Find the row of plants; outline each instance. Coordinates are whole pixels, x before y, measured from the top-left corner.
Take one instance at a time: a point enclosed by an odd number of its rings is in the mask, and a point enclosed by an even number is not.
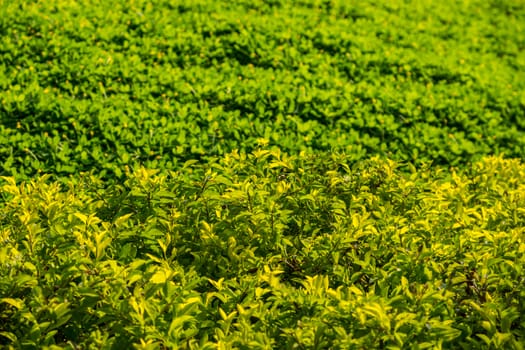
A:
[[[292,156],[262,147],[251,153],[231,152],[206,165],[195,160],[165,174],[143,168],[127,170],[123,183],[110,185],[89,173],[55,182],[48,175],[17,183],[13,177],[1,178],[0,231],[0,344],[6,348],[87,349],[275,349],[351,349],[374,348],[400,349],[451,348],[478,349],[523,349],[525,302],[525,166],[521,161],[489,156],[465,169],[421,166],[372,158],[349,166],[352,157],[341,154],[303,154]]]
[[[206,161],[237,149],[249,152],[256,149],[260,137],[291,155],[301,151],[342,151],[358,160],[377,155],[418,165],[431,160],[436,164],[464,165],[483,156],[496,153],[518,158],[524,153],[525,101],[525,35],[521,25],[525,20],[525,10],[520,1],[383,1],[177,1],[75,1],[55,0],[51,1],[10,1],[0,4],[0,144],[1,174],[26,179],[41,172],[64,176],[96,168],[104,179],[124,179],[124,167],[140,164],[148,168],[176,169],[190,159]]]

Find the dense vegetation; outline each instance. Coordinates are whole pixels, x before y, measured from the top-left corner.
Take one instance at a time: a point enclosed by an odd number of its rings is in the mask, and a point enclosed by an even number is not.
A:
[[[464,1],[239,0],[119,1],[70,0],[28,1],[0,1],[0,339],[0,347],[31,349],[172,349],[322,349],[405,348],[523,349],[525,326],[525,116],[525,5],[520,0]]]
[[[249,152],[255,148],[259,137],[287,152],[342,150],[357,160],[376,155],[417,163],[430,160],[440,164],[464,164],[488,154],[499,153],[518,158],[524,153],[525,103],[525,8],[520,0],[468,1],[215,1],[203,0],[171,1],[4,1],[0,21],[0,117],[2,173],[28,177],[40,171],[61,175],[96,169],[100,177],[122,177],[124,165],[139,163],[149,168],[175,169],[188,159],[205,159],[237,149]]]

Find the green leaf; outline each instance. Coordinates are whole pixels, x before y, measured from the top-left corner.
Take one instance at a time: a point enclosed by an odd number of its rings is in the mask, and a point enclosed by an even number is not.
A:
[[[8,304],[20,310],[21,309],[24,307],[24,303],[23,300],[16,298],[18,299],[10,298],[2,298],[0,301],[1,302]]]

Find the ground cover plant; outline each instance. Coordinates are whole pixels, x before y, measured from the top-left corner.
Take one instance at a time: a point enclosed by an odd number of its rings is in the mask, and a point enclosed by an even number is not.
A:
[[[205,159],[237,149],[249,151],[257,147],[257,139],[262,137],[285,152],[340,150],[358,159],[379,155],[397,160],[459,165],[496,152],[519,158],[524,153],[525,67],[525,10],[521,0],[467,1],[300,1],[111,1],[48,1],[3,1],[0,11],[0,117],[2,174],[24,177],[40,172],[66,175],[94,169],[107,178],[123,177],[123,166],[139,163],[149,168],[173,169],[190,159]]]
[[[110,1],[80,0],[22,1],[0,1],[0,347],[10,349],[330,349],[523,348],[525,329],[525,163],[525,4],[518,0],[470,1],[204,0]]]

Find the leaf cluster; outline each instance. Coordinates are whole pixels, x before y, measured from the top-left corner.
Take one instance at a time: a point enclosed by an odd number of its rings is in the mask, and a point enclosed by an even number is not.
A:
[[[93,169],[104,179],[124,179],[124,166],[142,165],[151,168],[175,170],[189,159],[207,160],[236,150],[254,151],[259,137],[291,155],[303,151],[343,151],[361,160],[376,155],[420,165],[431,160],[436,164],[463,165],[484,155],[503,153],[513,158],[524,155],[524,44],[525,7],[518,1],[422,1],[417,4],[404,1],[228,1],[143,1],[14,1],[4,2],[0,7],[0,145],[0,174],[26,179],[40,172],[63,176]]]
[[[374,158],[348,166],[349,158],[343,154],[291,156],[262,147],[251,153],[231,152],[210,165],[188,160],[178,171],[164,174],[138,167],[127,173],[125,182],[109,186],[91,174],[57,183],[44,176],[20,184],[8,176],[2,180],[0,214],[0,343],[8,347],[89,348],[287,349],[362,348],[522,348],[524,330],[525,296],[524,190],[525,166],[518,161],[489,156],[466,170],[439,168],[416,170],[412,165]]]

